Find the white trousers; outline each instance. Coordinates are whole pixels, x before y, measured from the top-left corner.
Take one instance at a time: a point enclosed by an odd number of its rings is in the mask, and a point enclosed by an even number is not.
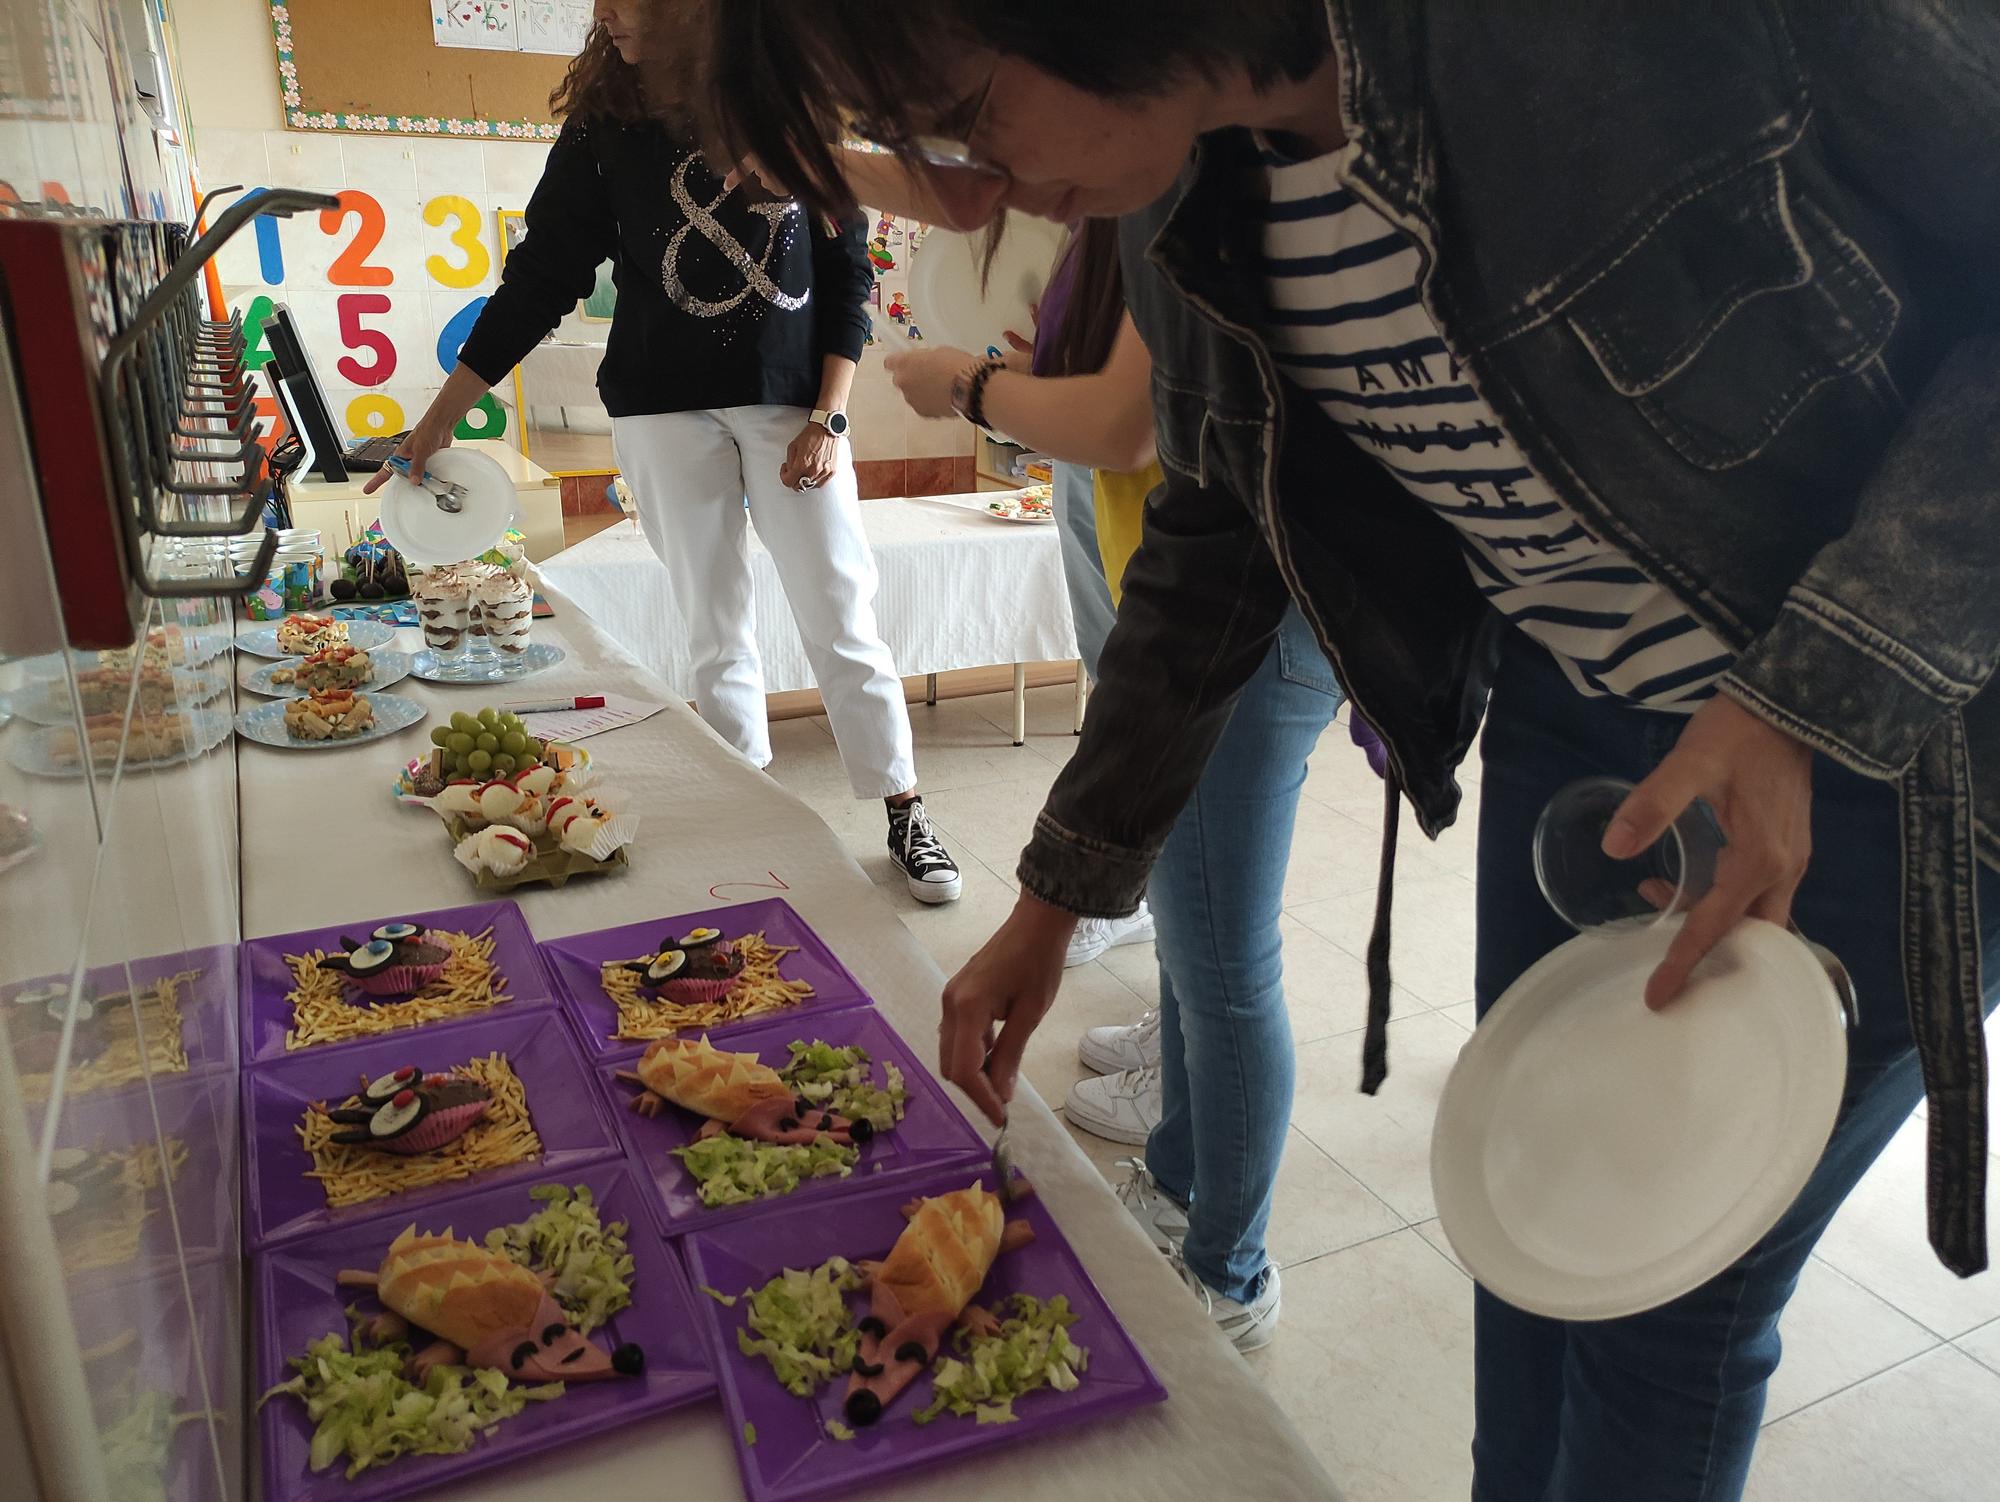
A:
[[[861,524],[855,472],[844,441],[835,475],[819,488],[801,492],[782,485],[778,468],[809,416],[805,409],[769,405],[614,418],[615,454],[649,542],[668,570],[673,595],[690,639],[698,712],[720,735],[760,768],[771,760],[762,666],[756,643],[748,528],[750,520],[773,561],[819,687],[856,798],[890,797],[916,788],[909,719],[900,676],[878,630],[873,608],[879,576]]]

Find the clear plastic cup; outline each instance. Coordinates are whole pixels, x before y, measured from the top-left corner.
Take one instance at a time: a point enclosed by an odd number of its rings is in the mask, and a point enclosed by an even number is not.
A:
[[[1559,916],[1581,933],[1599,933],[1652,926],[1695,905],[1713,886],[1717,858],[1726,841],[1710,807],[1697,799],[1651,847],[1626,860],[1613,859],[1603,852],[1602,843],[1613,817],[1635,785],[1618,778],[1598,777],[1571,783],[1552,799],[1538,820],[1533,841],[1534,868],[1541,892]]]

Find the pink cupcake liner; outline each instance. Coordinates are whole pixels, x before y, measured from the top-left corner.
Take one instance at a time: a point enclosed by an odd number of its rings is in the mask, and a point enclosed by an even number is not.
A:
[[[392,966],[385,970],[365,977],[348,974],[347,979],[361,991],[374,996],[409,996],[438,979],[445,967],[441,962],[436,964]]]
[[[408,1133],[374,1144],[382,1149],[406,1155],[413,1155],[444,1147],[461,1136],[487,1112],[490,1102],[481,1100],[434,1112]]]
[[[690,979],[670,979],[660,987],[660,995],[683,1005],[696,1005],[720,1002],[736,987],[741,976],[718,980]]]

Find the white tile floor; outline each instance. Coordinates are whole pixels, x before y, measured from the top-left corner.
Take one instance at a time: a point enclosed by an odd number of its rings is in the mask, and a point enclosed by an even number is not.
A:
[[[1355,1502],[1442,1502],[1467,1496],[1472,1418],[1470,1285],[1437,1226],[1427,1173],[1430,1123],[1445,1073],[1471,1027],[1473,811],[1435,847],[1414,835],[1402,843],[1396,906],[1394,1073],[1373,1100],[1353,1090],[1366,995],[1361,956],[1371,915],[1382,796],[1376,780],[1336,725],[1311,768],[1288,875],[1285,931],[1289,1002],[1302,1056],[1292,1138],[1280,1177],[1270,1247],[1285,1270],[1283,1326],[1253,1365]],[[1907,1126],[1834,1223],[1803,1279],[1784,1326],[1787,1356],[1772,1386],[1766,1432],[1749,1488],[1750,1502],[1963,1502],[2000,1493],[2000,1272],[1962,1283],[1936,1265],[1923,1239],[1921,1122]],[[774,726],[775,775],[822,814],[948,974],[984,941],[1014,901],[1013,864],[1053,778],[1074,750],[1069,689],[1032,693],[1027,747],[1010,746],[1011,702],[1005,695],[912,708],[927,804],[966,876],[963,900],[940,910],[909,903],[885,854],[880,807],[853,802],[823,719]],[[1028,1076],[1053,1105],[1080,1076],[1073,1045],[1085,1026],[1132,1019],[1158,995],[1151,947],[1125,947],[1067,975],[1057,1011],[1029,1049]],[[1104,1170],[1131,1151],[1079,1133],[1078,1142]]]

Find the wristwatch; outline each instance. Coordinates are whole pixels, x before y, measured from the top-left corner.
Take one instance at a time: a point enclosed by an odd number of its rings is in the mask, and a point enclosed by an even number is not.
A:
[[[849,420],[843,412],[837,410],[815,409],[810,414],[810,422],[821,426],[835,437],[845,436],[849,430]]]

